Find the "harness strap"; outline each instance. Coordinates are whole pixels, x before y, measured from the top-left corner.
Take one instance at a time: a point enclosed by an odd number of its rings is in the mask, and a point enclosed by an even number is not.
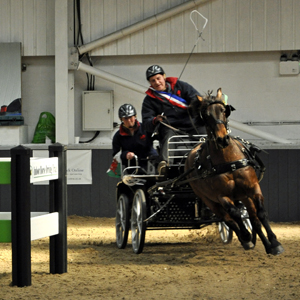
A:
[[[260,173],[258,177],[259,183],[262,179],[266,168],[257,154],[256,156],[256,151],[261,150],[257,147],[253,148],[253,150],[247,148],[244,141],[242,143],[245,148],[246,152],[242,149],[238,143],[236,143],[236,137],[231,137],[230,137],[237,145],[240,150],[245,154],[246,158],[231,162],[221,164],[217,165],[213,165],[209,152],[208,142],[204,142],[207,149],[208,154],[206,158],[209,166],[207,169],[203,169],[200,160],[201,152],[204,148],[202,146],[197,152],[194,161],[194,166],[197,170],[198,178],[202,178],[201,179],[212,176],[228,172],[232,172],[238,169],[243,168],[247,166],[252,166],[254,169],[259,171]]]
[[[195,166],[187,171],[178,178],[174,180],[172,186],[179,186],[195,180],[207,178],[206,177],[214,176],[228,172],[233,172],[238,169],[251,165],[251,163],[246,159],[242,159],[235,161],[218,165],[212,167],[211,171],[200,169],[197,176],[192,177],[182,181],[178,180],[184,177],[192,171],[194,171],[195,167]]]
[[[238,169],[243,168],[249,165],[249,160],[247,159],[242,159],[235,161],[213,166],[214,171],[214,175],[228,172],[232,172]]]

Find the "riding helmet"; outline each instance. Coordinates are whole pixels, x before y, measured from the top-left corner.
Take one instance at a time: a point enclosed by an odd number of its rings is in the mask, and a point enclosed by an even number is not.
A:
[[[146,77],[148,81],[149,79],[149,78],[155,75],[160,74],[164,75],[165,73],[163,69],[163,68],[158,65],[153,65],[149,67],[146,72]]]
[[[137,114],[136,111],[135,107],[133,105],[129,104],[124,104],[120,106],[118,114],[119,114],[119,118],[122,119],[124,117],[128,117],[135,116]]]

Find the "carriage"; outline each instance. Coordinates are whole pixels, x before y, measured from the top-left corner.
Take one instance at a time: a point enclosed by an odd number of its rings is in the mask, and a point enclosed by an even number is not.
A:
[[[226,244],[231,242],[233,235],[232,230],[205,205],[195,194],[186,179],[181,177],[184,172],[184,165],[188,152],[198,144],[205,141],[207,135],[199,135],[195,136],[191,139],[188,135],[175,135],[168,140],[168,172],[164,175],[157,174],[155,161],[150,159],[147,162],[147,171],[138,166],[128,166],[122,170],[122,180],[117,184],[116,193],[117,202],[116,219],[116,241],[118,248],[122,249],[126,247],[128,238],[128,234],[131,229],[132,247],[134,253],[138,254],[143,251],[145,239],[146,230],[200,229],[212,224],[218,224],[218,228],[222,242]],[[247,211],[244,206],[240,202],[240,210],[242,214],[245,225],[252,230]],[[137,163],[138,159],[136,156],[135,160]]]
[[[259,183],[263,176],[265,168],[258,155],[260,149],[254,145],[240,138],[231,136],[228,131],[228,117],[234,108],[230,105],[226,105],[222,98],[222,91],[219,87],[216,96],[212,96],[212,90],[205,97],[199,96],[191,105],[193,112],[197,114],[205,125],[207,137],[176,136],[168,140],[168,170],[167,175],[161,175],[155,174],[156,167],[148,161],[148,170],[139,170],[139,167],[129,167],[124,170],[122,181],[117,186],[117,200],[116,227],[117,247],[122,248],[126,247],[129,229],[131,229],[133,251],[138,254],[142,252],[144,245],[146,229],[199,229],[210,224],[218,223],[221,238],[224,243],[230,243],[233,231],[245,250],[254,249],[256,242],[256,235],[258,235],[265,248],[267,254],[278,255],[282,253],[284,249],[271,228],[266,210],[264,206],[264,199]],[[132,168],[136,168],[135,173],[129,172]]]

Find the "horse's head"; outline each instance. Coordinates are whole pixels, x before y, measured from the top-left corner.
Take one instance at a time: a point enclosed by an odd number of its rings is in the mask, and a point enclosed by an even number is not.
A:
[[[224,101],[222,96],[222,92],[221,88],[219,88],[216,96],[212,96],[212,91],[208,91],[208,94],[204,97],[197,96],[198,100],[193,105],[194,110],[198,112],[201,120],[205,124],[209,140],[214,142],[217,148],[222,149],[229,145],[229,136],[227,130],[228,118],[232,110],[236,110],[230,105],[226,105]]]

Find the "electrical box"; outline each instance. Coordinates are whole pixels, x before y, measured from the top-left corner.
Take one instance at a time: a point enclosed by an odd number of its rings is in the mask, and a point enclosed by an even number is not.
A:
[[[281,61],[279,71],[280,75],[295,75],[299,74],[299,61]]]
[[[108,131],[113,130],[113,91],[83,91],[82,98],[82,131]]]

